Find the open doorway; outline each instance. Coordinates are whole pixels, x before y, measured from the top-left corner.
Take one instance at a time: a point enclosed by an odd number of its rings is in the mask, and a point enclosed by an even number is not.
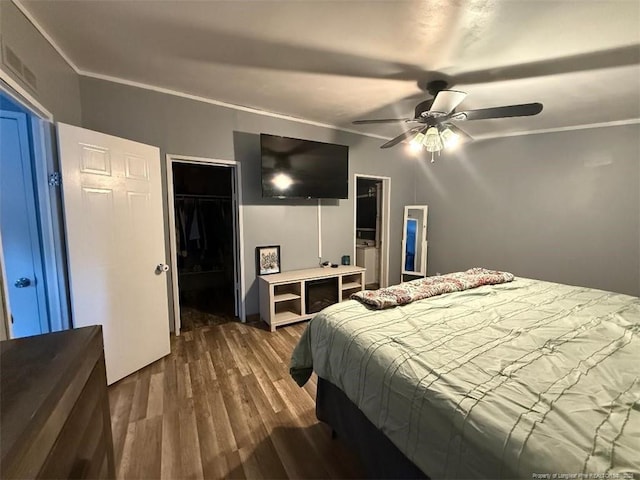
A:
[[[0,188],[0,237],[2,260],[6,317],[6,337],[13,338],[31,336],[69,328],[69,311],[63,252],[63,234],[59,184],[50,180],[51,171],[55,171],[50,118],[44,118],[7,91],[0,89]]]
[[[354,218],[355,231],[354,236],[355,261],[356,265],[366,268],[365,279],[365,289],[375,289],[388,286],[388,254],[390,178],[355,174],[355,190],[356,194]]]
[[[171,250],[173,273],[175,328],[176,334],[204,325],[212,325],[245,318],[241,285],[242,270],[241,266],[239,206],[239,167],[236,163],[203,159],[193,159],[169,156],[170,207],[171,237]]]

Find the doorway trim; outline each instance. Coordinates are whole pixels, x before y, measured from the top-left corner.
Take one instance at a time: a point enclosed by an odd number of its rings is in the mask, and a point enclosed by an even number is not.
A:
[[[24,109],[27,116],[27,127],[31,135],[30,142],[33,157],[32,164],[37,215],[38,235],[42,252],[43,277],[46,285],[46,308],[48,319],[48,327],[50,332],[65,330],[71,328],[71,321],[68,301],[69,297],[65,255],[65,239],[61,205],[60,188],[54,188],[49,185],[49,173],[57,170],[54,141],[54,116],[30,94],[0,68],[0,94]],[[0,317],[5,327],[0,329],[0,339],[3,329],[8,339],[13,337],[13,331],[10,319],[11,308],[8,296],[9,286],[4,269],[4,264],[0,261],[0,275],[4,286],[0,294],[0,309],[4,310]]]
[[[357,220],[356,216],[357,210],[357,180],[360,178],[365,179],[382,180],[382,195],[381,202],[382,208],[381,229],[380,236],[381,240],[380,265],[380,288],[389,287],[389,248],[390,226],[390,208],[391,178],[386,176],[382,176],[360,173],[355,173],[353,184],[354,199],[353,206],[353,257],[355,265],[356,253],[356,236],[355,232],[357,224]]]
[[[54,122],[53,114],[50,112],[41,104],[25,89],[1,68],[0,69],[0,89],[15,101],[31,111],[37,116],[50,122]]]
[[[240,285],[233,289],[240,292],[238,315],[242,322],[246,322],[246,314],[245,303],[246,299],[244,253],[243,220],[241,165],[238,161],[189,156],[174,154],[166,154],[166,160],[167,196],[170,245],[170,257],[171,267],[170,271],[172,290],[174,321],[174,335],[179,336],[181,326],[177,264],[177,247],[175,223],[175,214],[173,168],[173,163],[185,163],[232,168],[232,178],[234,194],[233,203],[237,229],[236,235],[237,239],[236,253],[236,282]]]
[[[10,315],[9,294],[6,282],[6,276],[4,270],[4,257],[2,243],[2,236],[0,231],[0,340],[7,340],[13,337],[12,332],[12,328],[10,320]]]

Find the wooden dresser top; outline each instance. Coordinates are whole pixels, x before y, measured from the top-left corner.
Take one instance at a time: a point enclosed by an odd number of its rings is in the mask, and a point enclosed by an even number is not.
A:
[[[103,353],[101,326],[93,326],[0,342],[0,437],[0,465],[5,466],[37,450],[46,454],[58,435],[77,397],[84,386],[94,366]]]

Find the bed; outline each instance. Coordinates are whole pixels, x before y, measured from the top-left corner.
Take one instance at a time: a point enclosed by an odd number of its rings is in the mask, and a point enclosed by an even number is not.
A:
[[[447,478],[625,478],[640,478],[640,298],[605,291],[514,277],[512,281],[453,291],[377,310],[354,299],[328,307],[312,319],[291,356],[291,375],[303,385],[314,370],[319,378],[317,410],[319,418],[346,432],[357,445],[365,463],[384,460],[384,452],[390,452],[390,470],[381,476]]]

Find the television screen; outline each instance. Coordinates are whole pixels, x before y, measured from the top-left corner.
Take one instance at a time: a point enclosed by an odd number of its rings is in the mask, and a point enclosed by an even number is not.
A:
[[[344,199],[348,198],[348,146],[271,135],[261,134],[262,197],[297,198],[313,198]]]

